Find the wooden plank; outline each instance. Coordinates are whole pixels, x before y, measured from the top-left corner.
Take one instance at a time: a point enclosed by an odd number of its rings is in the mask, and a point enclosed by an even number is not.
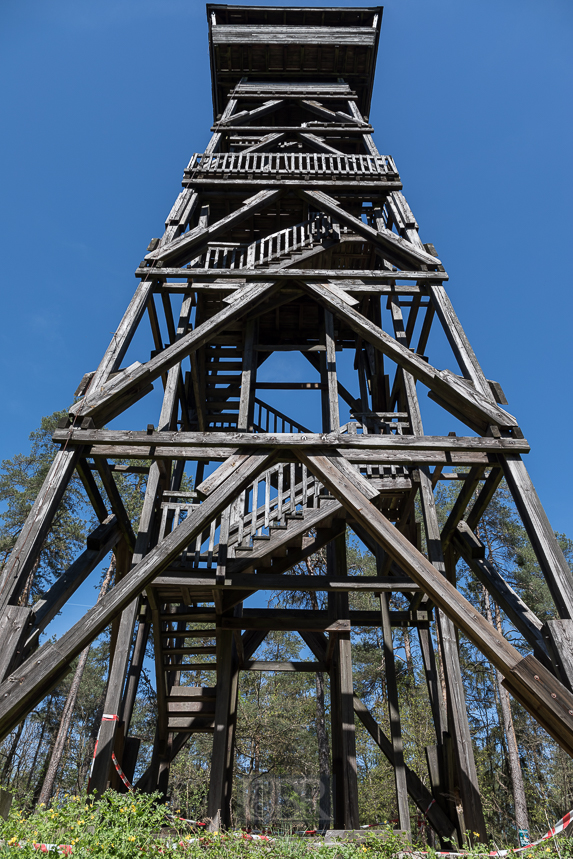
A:
[[[154,276],[161,283],[171,277],[183,279],[188,290],[187,282],[192,276],[193,282],[206,283],[210,281],[233,280],[249,276],[251,280],[272,279],[279,278],[297,280],[301,278],[325,281],[339,281],[356,280],[360,283],[394,284],[398,281],[411,281],[425,283],[448,281],[448,275],[444,272],[434,272],[423,270],[407,270],[392,272],[386,272],[379,270],[349,269],[303,269],[279,267],[269,267],[258,271],[249,268],[217,269],[215,274],[211,268],[193,268],[191,275],[189,268],[167,267],[153,270]],[[135,273],[136,277],[143,276],[150,271],[146,268],[138,268]],[[154,291],[160,290],[158,285]]]
[[[322,612],[313,612],[309,610],[306,617],[296,614],[291,617],[292,610],[277,610],[277,615],[254,616],[249,617],[244,609],[245,616],[238,618],[222,618],[220,622],[223,629],[258,630],[269,630],[296,631],[300,629],[307,631],[337,631],[350,630],[350,620],[333,621]]]
[[[112,515],[101,525],[96,528],[88,537],[88,547],[55,581],[41,598],[35,602],[32,608],[34,618],[33,641],[36,641],[39,634],[54,618],[77,589],[110,551],[118,541],[121,533],[116,516]],[[28,641],[27,647],[31,647],[32,641]]]
[[[444,287],[440,285],[430,284],[428,290],[439,319],[463,374],[467,379],[471,380],[475,387],[484,397],[492,402],[495,401],[490,386],[485,377],[478,361]]]
[[[251,110],[244,110],[224,118],[217,124],[220,129],[232,126],[238,125],[258,119],[275,111],[284,103],[284,99],[271,99]]]
[[[361,46],[373,48],[376,40],[376,29],[368,27],[345,27],[309,26],[267,25],[263,26],[242,24],[218,24],[210,30],[214,46],[231,44],[252,45],[259,43],[285,46],[290,45],[330,45],[334,44],[356,46]]]
[[[257,364],[257,355],[254,349],[258,328],[256,319],[247,319],[245,330],[243,352],[243,367],[241,377],[239,412],[237,430],[243,432],[252,430]]]
[[[24,606],[9,605],[4,608],[0,621],[0,640],[2,644],[0,651],[0,682],[5,680],[7,674],[15,668],[21,660],[25,650],[25,643],[29,636],[33,617],[32,609]]]
[[[153,291],[154,283],[151,273],[147,272],[138,286],[118,327],[88,387],[88,391],[92,392],[96,391],[107,382],[111,373],[119,369],[120,365],[141,320]]]
[[[210,776],[207,815],[210,820],[209,827],[213,832],[230,825],[233,762],[234,754],[234,737],[236,718],[238,690],[238,665],[231,630],[217,628],[217,690],[215,706],[214,737]]]
[[[438,834],[442,840],[446,842],[445,846],[450,847],[450,841],[455,840],[456,829],[443,811],[433,800],[432,796],[415,772],[405,765],[405,772],[407,789],[410,797]],[[354,694],[353,699],[353,706],[356,714],[388,760],[394,767],[394,755],[391,741],[386,736],[359,697]]]
[[[432,802],[432,795],[418,776],[406,764],[405,769],[408,794],[436,831],[441,839],[449,840],[455,837],[455,828],[447,816],[439,806]],[[383,753],[391,765],[394,766],[394,757],[392,743],[380,728],[370,711],[358,696],[353,693],[353,710]],[[322,633],[303,633],[302,637],[315,657],[320,660],[326,659],[328,639]]]

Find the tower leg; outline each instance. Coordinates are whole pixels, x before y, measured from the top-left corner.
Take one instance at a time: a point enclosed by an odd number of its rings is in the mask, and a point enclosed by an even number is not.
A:
[[[238,690],[238,663],[232,630],[217,629],[217,687],[215,707],[214,733],[207,815],[210,820],[209,827],[211,831],[217,831],[230,824],[231,802],[235,730]]]
[[[390,615],[389,594],[380,594],[380,600],[384,648],[384,660],[391,736],[394,758],[394,768],[399,824],[400,829],[410,832],[410,818],[406,777],[404,760],[395,665]]]
[[[331,720],[334,829],[357,829],[359,825],[358,794],[354,713],[353,701],[354,697],[350,633],[342,632],[337,635],[332,657],[330,674],[331,684]],[[345,534],[342,534],[327,546],[327,562],[330,575],[346,576],[346,545]],[[347,594],[329,594],[329,610],[336,619],[348,617],[349,607]]]

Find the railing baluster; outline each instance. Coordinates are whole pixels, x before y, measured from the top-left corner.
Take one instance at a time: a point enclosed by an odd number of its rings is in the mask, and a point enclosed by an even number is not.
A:
[[[283,522],[282,521],[283,497],[283,473],[284,467],[282,463],[281,463],[278,468],[277,485],[278,489],[277,502],[277,518],[279,523]]]
[[[207,569],[211,569],[213,561],[213,555],[216,527],[217,521],[215,518],[211,523],[210,530],[208,547],[207,560]]]
[[[270,504],[271,482],[271,472],[267,471],[265,474],[265,503],[264,526],[267,530],[270,525]]]

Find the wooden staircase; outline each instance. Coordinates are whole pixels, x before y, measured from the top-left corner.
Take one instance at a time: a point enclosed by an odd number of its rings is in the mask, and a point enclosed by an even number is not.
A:
[[[209,244],[206,252],[194,260],[190,268],[231,269],[254,268],[279,263],[278,267],[297,264],[310,255],[320,252],[340,241],[341,235],[347,233],[348,229],[334,221],[330,215],[319,213],[312,213],[306,220],[263,237],[247,245],[215,242]]]
[[[281,574],[316,552],[345,530],[346,522],[342,506],[304,466],[293,462],[277,464],[259,477],[154,581],[148,591],[160,629],[155,630],[158,703],[169,732],[188,734],[213,732],[217,683],[217,639],[216,616],[223,609],[228,611],[251,595],[244,583],[249,574],[276,574],[276,589],[280,590]],[[380,490],[379,505],[392,519],[399,515],[400,507],[396,505],[396,491],[402,491],[405,503],[413,485],[407,469],[394,467],[385,469],[364,465],[371,483]],[[167,491],[163,494],[160,537],[165,537],[198,508],[200,493]],[[374,417],[370,416],[368,422],[353,421],[341,428],[341,432],[372,432]],[[242,587],[233,586],[234,575],[241,575]]]

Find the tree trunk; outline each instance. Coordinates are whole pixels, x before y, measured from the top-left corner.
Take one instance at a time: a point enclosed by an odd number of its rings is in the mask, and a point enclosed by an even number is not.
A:
[[[12,768],[12,764],[16,753],[17,748],[24,726],[24,721],[17,728],[9,751],[3,766],[0,778],[2,784],[5,785],[7,781]]]
[[[79,689],[89,654],[91,645],[88,645],[80,654],[77,666],[64,707],[56,739],[38,800],[39,804],[47,805],[51,798],[56,777],[61,761],[70,727]],[[115,555],[112,555],[112,559],[102,585],[97,601],[99,603],[108,589],[115,567]]]

